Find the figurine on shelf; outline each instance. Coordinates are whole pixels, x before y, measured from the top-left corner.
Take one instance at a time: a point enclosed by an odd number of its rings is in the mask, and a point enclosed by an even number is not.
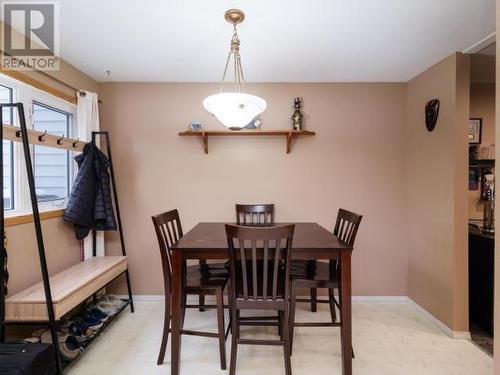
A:
[[[203,125],[200,123],[196,121],[193,121],[190,125],[190,129],[193,131],[199,131],[203,130]]]
[[[251,130],[259,130],[262,123],[262,122],[259,117],[260,116],[256,116],[249,124],[244,127],[244,129]]]
[[[302,126],[303,116],[300,110],[301,106],[301,98],[297,97],[295,99],[294,97],[294,102],[295,110],[292,116],[292,122],[293,130],[302,130]]]

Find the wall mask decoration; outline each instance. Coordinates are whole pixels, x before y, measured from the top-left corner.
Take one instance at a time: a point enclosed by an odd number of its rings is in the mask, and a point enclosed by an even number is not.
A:
[[[427,103],[425,109],[425,113],[426,127],[429,132],[433,131],[436,125],[438,119],[440,103],[438,99],[433,99]]]

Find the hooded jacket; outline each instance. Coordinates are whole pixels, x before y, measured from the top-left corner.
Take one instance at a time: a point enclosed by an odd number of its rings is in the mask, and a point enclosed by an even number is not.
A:
[[[108,172],[110,162],[106,155],[99,150],[95,143],[91,142],[85,145],[83,152],[75,157],[79,170],[74,183],[65,212],[64,219],[74,224],[76,239],[82,239],[86,237],[91,229],[98,230],[117,230],[110,190],[110,178]]]

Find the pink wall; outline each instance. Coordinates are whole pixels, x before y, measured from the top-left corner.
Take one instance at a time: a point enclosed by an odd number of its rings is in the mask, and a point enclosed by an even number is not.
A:
[[[202,107],[202,99],[218,90],[215,84],[135,83],[110,83],[99,86],[102,100],[102,127],[111,132],[115,165],[134,290],[138,294],[162,294],[161,271],[159,253],[150,218],[154,214],[174,208],[179,208],[185,231],[200,221],[232,221],[236,202],[275,202],[278,221],[315,221],[331,229],[339,206],[362,213],[364,217],[353,257],[353,287],[355,295],[407,295],[406,190],[406,84],[253,84],[248,90],[268,100],[268,109],[263,116],[263,129],[290,129],[293,96],[303,96],[307,129],[317,131],[317,136],[294,141],[292,154],[286,155],[284,138],[217,138],[209,140],[209,154],[204,155],[199,138],[178,137],[177,132],[187,129],[191,120],[199,120],[208,128],[223,128]],[[118,251],[117,237],[111,234],[108,238],[109,253]]]
[[[7,247],[8,255],[8,267],[10,276],[8,285],[9,289],[9,295],[11,295],[41,281],[41,273],[35,232],[33,222],[24,224],[12,226],[6,228],[6,232],[8,241]],[[72,225],[68,224],[60,217],[42,221],[42,227],[47,260],[50,274],[59,272],[79,262],[80,260],[80,242],[76,240]]]
[[[454,54],[435,65],[408,83],[408,126],[409,130],[408,157],[408,235],[406,244],[409,256],[408,267],[408,296],[452,329],[456,331],[468,331],[468,299],[467,240],[468,200],[467,186],[468,154],[467,128],[469,113],[469,57],[459,54]],[[436,127],[433,132],[428,132],[425,126],[424,108],[426,103],[433,98],[440,99],[440,113]]]

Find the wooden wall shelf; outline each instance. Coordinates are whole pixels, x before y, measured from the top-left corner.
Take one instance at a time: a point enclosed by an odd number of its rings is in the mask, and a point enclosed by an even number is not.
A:
[[[195,131],[188,130],[179,133],[180,136],[196,136],[202,138],[205,153],[208,154],[208,138],[212,136],[281,136],[286,137],[286,152],[290,154],[291,148],[291,143],[293,138],[304,136],[311,136],[315,135],[315,132],[303,130],[299,131],[293,130],[241,130],[237,131],[225,130],[217,130]]]

